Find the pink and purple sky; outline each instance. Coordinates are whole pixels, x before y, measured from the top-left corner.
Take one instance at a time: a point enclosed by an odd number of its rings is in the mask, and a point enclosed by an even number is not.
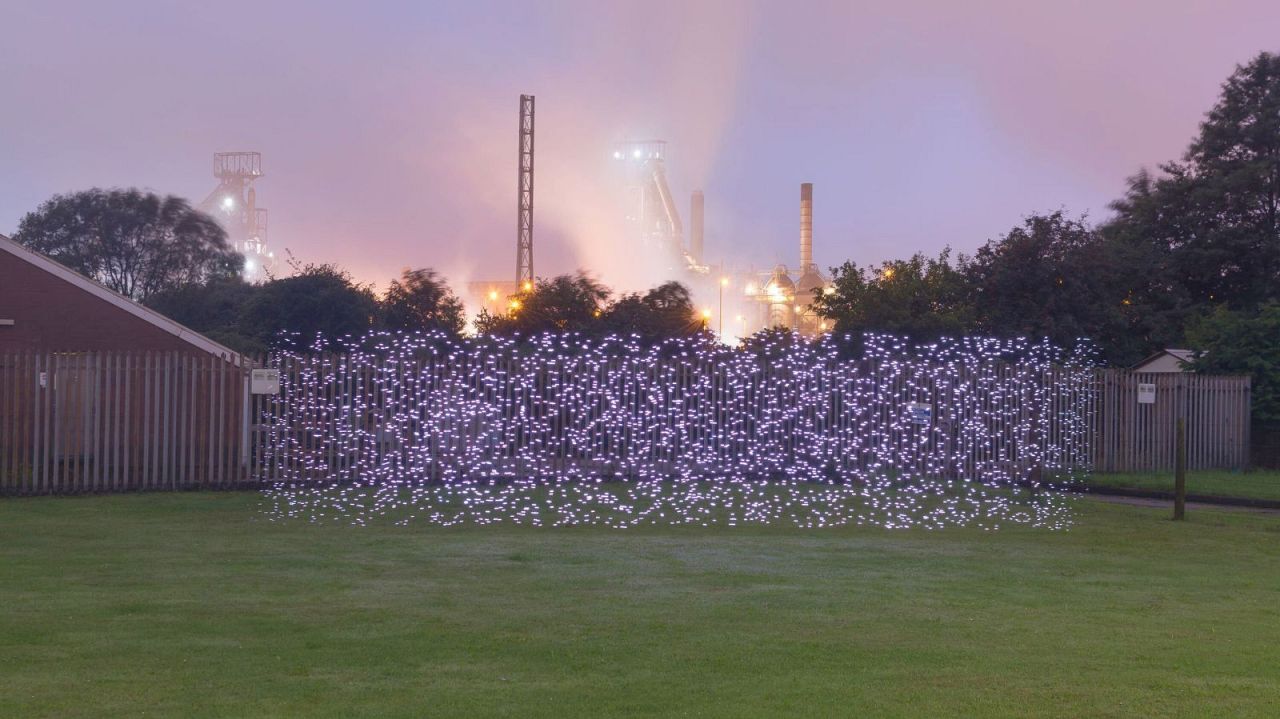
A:
[[[536,269],[541,276],[587,268],[619,288],[635,289],[660,279],[623,244],[608,162],[614,141],[657,137],[669,141],[668,176],[685,209],[692,189],[706,192],[708,260],[795,266],[799,182],[815,182],[815,256],[824,268],[850,258],[864,264],[950,246],[968,253],[1032,213],[1063,208],[1101,220],[1133,171],[1180,156],[1229,72],[1263,50],[1280,51],[1280,4],[1273,0],[1058,2],[463,2],[97,2],[7,0],[0,8],[0,228],[6,234],[48,195],[96,186],[139,186],[200,201],[212,188],[211,155],[218,150],[258,150],[265,158],[258,202],[271,210],[271,246],[310,261],[335,262],[382,287],[405,266],[435,266],[457,286],[471,279],[507,278],[514,274],[516,107],[520,92],[537,95]]]

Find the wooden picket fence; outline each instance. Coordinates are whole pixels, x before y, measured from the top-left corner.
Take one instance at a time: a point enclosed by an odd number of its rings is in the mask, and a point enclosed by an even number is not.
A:
[[[260,409],[261,401],[246,394],[247,364],[240,356],[229,362],[207,355],[153,352],[0,353],[0,494],[19,495],[256,487],[256,437],[250,420]]]
[[[1173,471],[1175,458],[1175,424],[1178,417],[1185,417],[1187,430],[1187,460],[1189,469],[1242,469],[1249,463],[1251,382],[1249,376],[1222,376],[1181,373],[1142,373],[1108,370],[1098,373],[1097,392],[1098,402],[1094,424],[1093,467],[1096,472]],[[1140,403],[1138,397],[1140,384],[1154,387],[1154,403]]]
[[[0,353],[0,494],[26,495],[168,490],[254,488],[280,475],[282,456],[269,452],[270,426],[281,407],[276,398],[249,393],[249,370],[267,361],[239,356],[228,362],[206,355],[146,352]],[[1087,438],[1095,472],[1166,471],[1173,467],[1174,419],[1185,416],[1188,428],[1188,462],[1191,469],[1242,468],[1249,462],[1249,378],[1167,374],[1143,374],[1106,370],[1097,372],[1089,412],[1092,429]],[[286,382],[306,369],[302,364],[316,360],[276,358]],[[1138,385],[1155,384],[1155,403],[1138,404]],[[330,357],[317,361],[340,363],[344,358]]]

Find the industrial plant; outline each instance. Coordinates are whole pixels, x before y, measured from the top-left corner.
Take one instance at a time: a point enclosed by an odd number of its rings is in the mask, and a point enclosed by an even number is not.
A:
[[[243,275],[247,281],[254,282],[266,279],[275,267],[275,253],[267,249],[267,210],[257,206],[256,193],[253,182],[262,177],[261,153],[255,152],[223,152],[214,154],[213,173],[219,184],[199,205],[201,210],[216,218],[226,231],[231,245],[245,256]]]
[[[667,143],[659,138],[619,142],[611,149],[626,241],[656,261],[668,278],[683,282],[704,306],[703,316],[708,328],[729,342],[764,329],[783,327],[811,337],[828,330],[828,324],[814,313],[811,304],[817,292],[827,291],[830,285],[814,260],[814,184],[800,184],[798,262],[794,272],[784,263],[765,270],[706,257],[705,198],[703,190],[693,190],[689,203],[689,229],[687,238],[679,204],[667,178]],[[244,278],[252,283],[270,278],[276,266],[275,252],[267,247],[267,209],[258,206],[254,182],[263,176],[260,152],[219,152],[214,155],[213,172],[218,184],[199,206],[217,219],[227,232],[230,243],[245,256]],[[497,315],[514,310],[517,294],[532,290],[537,277],[534,264],[535,97],[521,94],[518,107],[516,206],[516,246],[514,275],[468,282],[467,293],[471,306]],[[573,269],[561,267],[545,276]]]
[[[831,287],[813,258],[813,183],[800,184],[799,262],[794,273],[782,263],[766,271],[708,260],[705,249],[705,194],[695,189],[690,196],[688,239],[678,203],[667,179],[667,143],[659,138],[618,142],[611,155],[619,170],[616,177],[629,244],[658,259],[668,276],[689,286],[695,297],[708,305],[704,313],[708,328],[727,340],[744,337],[763,329],[782,327],[810,336],[829,330],[827,323],[816,315],[810,306],[816,294]],[[494,314],[512,311],[517,293],[532,289],[535,278],[533,263],[534,169],[535,147],[534,96],[520,95],[517,146],[516,268],[513,279],[492,279],[469,282],[467,288],[472,305]]]

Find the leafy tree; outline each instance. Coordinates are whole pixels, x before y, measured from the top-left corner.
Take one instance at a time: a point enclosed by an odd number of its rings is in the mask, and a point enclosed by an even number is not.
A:
[[[601,327],[605,332],[621,335],[638,335],[644,340],[651,342],[673,337],[691,336],[701,330],[703,325],[702,320],[697,314],[688,288],[678,282],[671,281],[651,289],[643,295],[633,293],[622,296],[603,313]]]
[[[1249,374],[1252,378],[1252,408],[1255,421],[1280,424],[1280,303],[1267,303],[1258,312],[1231,310],[1221,305],[1210,313],[1194,319],[1188,329],[1188,337],[1201,354],[1190,365],[1194,371],[1212,374]]]
[[[1256,308],[1263,302],[1280,299],[1280,56],[1264,52],[1237,70],[1225,81],[1218,101],[1207,116],[1181,162],[1162,164],[1159,178],[1145,172],[1131,178],[1126,196],[1112,205],[1117,214],[1107,231],[1116,241],[1144,248],[1152,264],[1142,273],[1151,280],[1139,299],[1152,310],[1180,322],[1194,314],[1197,307],[1223,303],[1234,309]]]
[[[611,294],[610,290],[580,271],[577,275],[561,275],[549,280],[538,279],[533,289],[512,296],[511,309],[505,314],[495,316],[484,311],[476,321],[477,330],[482,333],[501,334],[519,333],[529,335],[544,332],[598,332],[602,327],[601,317],[606,302]]]
[[[816,295],[812,305],[817,315],[835,321],[834,332],[859,338],[864,332],[881,332],[907,336],[915,341],[930,341],[942,336],[966,334],[975,323],[971,293],[962,269],[967,260],[962,255],[954,266],[947,248],[934,259],[918,253],[909,259],[884,262],[878,269],[860,267],[851,261],[833,269],[833,280],[829,289]]]
[[[272,280],[260,286],[253,294],[242,312],[239,322],[244,331],[262,345],[274,347],[296,343],[309,347],[318,336],[330,344],[342,337],[361,337],[377,322],[378,302],[369,286],[357,284],[347,272],[329,264],[295,267],[295,276]]]
[[[1146,348],[1140,338],[1131,338],[1128,329],[1132,320],[1131,285],[1138,281],[1137,270],[1115,246],[1108,243],[1082,219],[1070,219],[1060,211],[1051,214],[1031,216],[1004,236],[981,247],[964,271],[973,290],[978,332],[995,336],[1045,338],[1062,347],[1073,347],[1080,338],[1090,338],[1102,347],[1107,359],[1124,365],[1140,359]]]
[[[179,287],[238,276],[244,260],[227,242],[225,232],[212,218],[192,208],[186,200],[172,196],[163,197],[134,189],[94,190],[55,196],[24,217],[13,239],[139,302],[157,293]]]
[[[457,336],[465,328],[465,316],[463,304],[451,291],[442,278],[430,269],[404,270],[401,278],[393,281],[380,304],[382,323],[388,330],[438,330]]]
[[[232,349],[245,353],[257,353],[267,350],[267,345],[252,329],[242,325],[242,315],[260,288],[237,277],[227,279],[218,279],[202,285],[189,285],[152,294],[145,302],[147,306],[202,334]]]

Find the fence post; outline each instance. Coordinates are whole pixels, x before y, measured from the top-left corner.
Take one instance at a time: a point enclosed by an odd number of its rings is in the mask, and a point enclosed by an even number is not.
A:
[[[1174,510],[1173,517],[1175,521],[1185,520],[1186,484],[1186,428],[1184,419],[1180,416],[1176,421],[1176,442]]]

